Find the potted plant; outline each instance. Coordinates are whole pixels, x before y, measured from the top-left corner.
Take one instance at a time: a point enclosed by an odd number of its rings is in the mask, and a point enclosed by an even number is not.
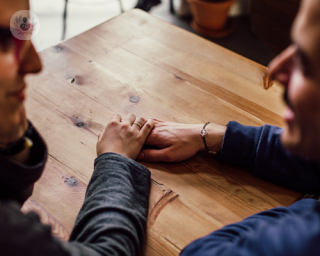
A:
[[[228,14],[230,7],[234,4],[236,0],[188,0],[193,16],[193,20],[191,24],[192,28],[199,33],[206,36],[211,37],[222,37],[227,35],[231,33],[234,29],[235,25],[232,21],[228,21]]]

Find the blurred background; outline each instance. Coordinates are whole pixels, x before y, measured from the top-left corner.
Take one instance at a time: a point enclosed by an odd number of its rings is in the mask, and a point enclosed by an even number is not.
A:
[[[252,25],[252,3],[256,4],[256,17],[263,17],[265,22],[264,11],[269,3],[274,2],[279,3],[281,13],[273,12],[273,16],[267,18],[273,22],[278,17],[286,16],[282,14],[284,9],[288,9],[286,5],[282,7],[279,1],[263,0],[237,0],[230,9],[229,14],[230,18],[236,22],[236,29],[232,34],[222,38],[218,38],[214,39],[201,36],[263,65],[267,65],[276,55],[279,49],[270,44],[265,44],[264,40],[258,39]],[[119,0],[68,0],[65,39],[68,39],[121,14],[121,10]],[[37,52],[61,42],[63,33],[63,16],[65,5],[65,0],[57,0],[53,1],[45,0],[30,0],[31,10],[37,14],[40,20],[40,29],[39,34],[33,39]],[[158,18],[187,30],[193,33],[198,34],[190,27],[191,17],[181,13],[181,0],[173,0],[173,5],[175,10],[174,14],[169,11],[170,4],[168,0],[161,0],[161,3],[152,7],[149,13]],[[121,0],[124,11],[128,11],[134,8],[137,4],[137,0]],[[289,32],[291,24],[290,18],[286,25],[285,32]],[[279,26],[275,23],[277,28],[278,38],[283,34],[283,31],[279,31]],[[284,18],[278,22],[283,23]],[[273,36],[268,36],[268,38],[273,38]],[[296,2],[299,0],[291,0]],[[267,9],[266,12],[271,12]]]
[[[121,14],[119,2],[118,0],[68,0],[66,39],[73,37],[114,17]],[[37,36],[32,40],[38,52],[44,49],[57,44],[61,41],[63,30],[63,16],[65,4],[65,0],[57,0],[53,1],[47,0],[30,0],[30,6],[32,11],[36,13],[40,20],[40,30]],[[136,5],[136,0],[121,0],[125,11],[132,9]]]

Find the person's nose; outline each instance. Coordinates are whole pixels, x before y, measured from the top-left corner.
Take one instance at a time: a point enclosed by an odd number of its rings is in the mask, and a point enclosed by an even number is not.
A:
[[[20,73],[23,75],[30,73],[37,73],[41,71],[42,67],[41,61],[39,56],[34,47],[32,43],[31,43],[28,48],[24,56],[21,60],[20,67]]]
[[[282,84],[286,87],[287,87],[289,83],[293,65],[293,57],[297,48],[293,45],[291,45],[280,54],[274,59],[270,62],[268,70],[268,74],[272,80],[276,80]]]

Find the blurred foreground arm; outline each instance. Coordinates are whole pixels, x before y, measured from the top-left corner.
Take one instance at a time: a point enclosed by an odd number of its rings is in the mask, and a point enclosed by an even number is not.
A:
[[[240,222],[228,225],[204,237],[194,241],[183,249],[180,256],[228,256],[232,255],[243,256],[254,256],[258,255],[269,256],[299,256],[303,255],[314,256],[319,255],[320,245],[318,242],[319,238],[320,222],[320,202],[313,199],[306,199],[298,201],[289,207],[279,207],[253,215]]]
[[[219,158],[221,160],[233,164],[244,167],[250,170],[252,174],[260,178],[284,187],[303,193],[312,194],[316,194],[320,193],[320,172],[319,163],[299,156],[294,155],[286,150],[281,143],[280,136],[283,130],[277,126],[266,125],[259,127],[245,126],[233,121],[228,123],[226,132]]]

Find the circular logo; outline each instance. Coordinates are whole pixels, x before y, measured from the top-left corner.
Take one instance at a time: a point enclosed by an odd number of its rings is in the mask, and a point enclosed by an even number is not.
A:
[[[33,12],[29,10],[19,10],[13,14],[10,20],[10,28],[12,35],[16,38],[20,40],[30,40],[34,38],[38,33],[40,29],[40,24],[38,16]]]

